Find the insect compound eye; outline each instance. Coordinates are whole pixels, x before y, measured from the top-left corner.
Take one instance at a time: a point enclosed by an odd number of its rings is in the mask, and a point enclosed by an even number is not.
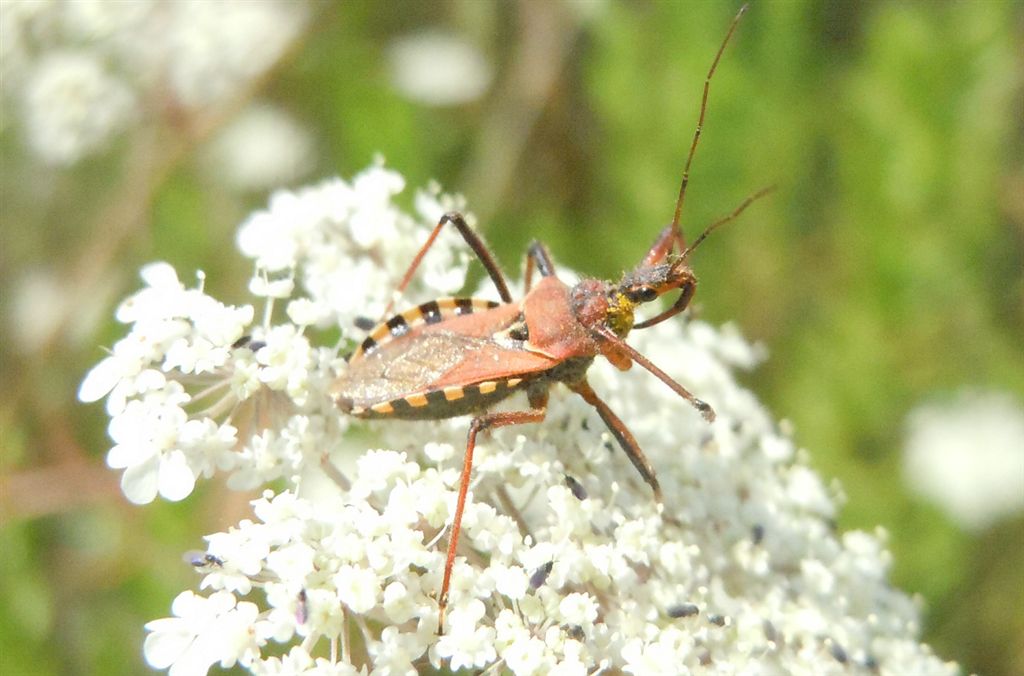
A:
[[[658,297],[658,293],[653,287],[647,286],[641,286],[631,290],[628,294],[632,301],[644,303],[652,301]]]

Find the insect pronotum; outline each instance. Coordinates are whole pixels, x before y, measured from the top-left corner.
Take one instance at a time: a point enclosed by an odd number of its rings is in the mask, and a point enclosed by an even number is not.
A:
[[[336,379],[331,392],[338,407],[347,414],[364,418],[439,419],[471,415],[456,508],[452,523],[439,604],[439,633],[443,631],[448,594],[478,434],[488,429],[543,421],[552,385],[562,383],[592,405],[658,500],[662,499],[656,473],[628,428],[588,384],[585,372],[599,354],[623,371],[638,363],[699,410],[706,420],[713,421],[714,411],[624,341],[630,330],[650,327],[684,311],[694,295],[697,281],[688,263],[689,255],[718,227],[736,218],[749,204],[766,193],[768,188],[748,197],[730,213],[710,225],[687,247],[680,223],[692,162],[704,124],[710,81],[745,9],[744,5],[733,20],[705,78],[698,122],[689,150],[671,223],[661,231],[639,265],[616,283],[587,279],[571,287],[559,280],[547,249],[536,240],[528,248],[525,267],[525,297],[514,301],[494,256],[460,213],[445,213],[409,266],[397,288],[396,296],[405,290],[422,259],[446,223],[454,226],[485,268],[502,301],[467,298],[441,298],[413,307],[378,324],[348,360],[347,369]],[[678,289],[679,295],[669,308],[645,321],[635,322],[635,308]],[[529,408],[518,411],[489,412],[490,406],[519,391],[526,393]]]

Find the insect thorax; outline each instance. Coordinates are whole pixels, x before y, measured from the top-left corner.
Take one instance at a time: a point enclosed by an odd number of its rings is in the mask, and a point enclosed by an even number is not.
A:
[[[633,327],[636,303],[629,299],[615,287],[606,282],[598,280],[583,280],[574,286],[571,292],[572,310],[577,320],[589,330],[601,325],[606,326],[621,338],[625,337]]]
[[[578,383],[583,379],[588,369],[595,359],[591,356],[585,357],[578,357],[567,359],[562,362],[557,366],[544,373],[540,380],[551,382],[560,382],[570,384]]]

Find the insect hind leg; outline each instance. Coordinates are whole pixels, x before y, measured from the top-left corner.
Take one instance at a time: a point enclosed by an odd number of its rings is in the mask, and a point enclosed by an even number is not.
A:
[[[541,422],[545,419],[548,399],[547,390],[533,390],[528,393],[531,409],[523,411],[501,412],[487,413],[473,419],[469,430],[455,514],[453,518],[439,603],[438,635],[442,634],[444,625],[449,589],[471,474],[473,455],[475,448],[477,434],[485,430],[514,425]]]
[[[624,423],[596,393],[585,379],[583,381],[569,385],[570,389],[578,394],[589,404],[595,408],[602,419],[643,479],[652,489],[658,502],[662,501],[661,489],[652,466],[638,443]]]
[[[535,240],[528,246],[524,277],[524,281],[525,289],[528,293],[532,285],[532,278],[535,267],[542,277],[555,276],[555,269],[553,261],[547,249],[541,242]]]
[[[407,287],[425,255],[435,242],[441,230],[446,224],[451,223],[457,230],[483,265],[494,284],[503,302],[508,303],[513,301],[503,274],[500,269],[493,255],[483,240],[469,225],[461,213],[457,212],[448,212],[442,216],[424,244],[420,249],[409,266],[396,289],[393,297],[384,312],[385,317],[390,314],[396,298],[400,297]]]

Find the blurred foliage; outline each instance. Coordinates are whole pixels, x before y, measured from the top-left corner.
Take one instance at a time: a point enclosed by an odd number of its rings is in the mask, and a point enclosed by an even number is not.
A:
[[[838,479],[847,498],[840,527],[887,530],[894,555],[893,584],[924,596],[924,637],[940,655],[985,674],[1024,673],[1024,517],[969,534],[906,492],[900,471],[901,422],[915,404],[967,387],[1024,393],[1024,94],[1024,5],[1012,2],[757,2],[743,21],[714,78],[705,131],[695,162],[683,223],[691,235],[765,184],[779,189],[709,240],[695,257],[699,310],[715,322],[733,321],[771,350],[768,362],[745,379],[779,417],[793,421],[799,441],[825,477]],[[514,270],[529,239],[544,239],[561,262],[594,276],[613,277],[636,262],[659,227],[669,220],[696,117],[703,78],[735,7],[711,2],[323,3],[313,29],[254,95],[280,104],[308,126],[319,142],[318,174],[351,176],[380,153],[415,186],[433,179],[465,196],[506,267]],[[108,445],[101,408],[76,404],[77,383],[121,332],[110,317],[116,299],[136,288],[139,263],[167,259],[188,279],[196,267],[207,271],[207,290],[228,302],[244,301],[247,266],[233,250],[233,229],[266,195],[239,196],[199,172],[202,137],[185,138],[167,121],[154,120],[101,157],[62,172],[44,169],[25,153],[16,124],[2,127],[2,311],[8,336],[18,284],[32,271],[49,271],[93,302],[67,307],[52,331],[30,346],[3,339],[0,408],[3,530],[0,534],[0,665],[5,673],[139,673],[144,622],[167,614],[174,594],[196,583],[180,554],[246,514],[246,498],[210,484],[183,503],[128,507],[102,457]],[[457,108],[426,108],[404,99],[389,84],[385,50],[393,38],[428,27],[445,27],[478,44],[497,71],[486,98]]]

